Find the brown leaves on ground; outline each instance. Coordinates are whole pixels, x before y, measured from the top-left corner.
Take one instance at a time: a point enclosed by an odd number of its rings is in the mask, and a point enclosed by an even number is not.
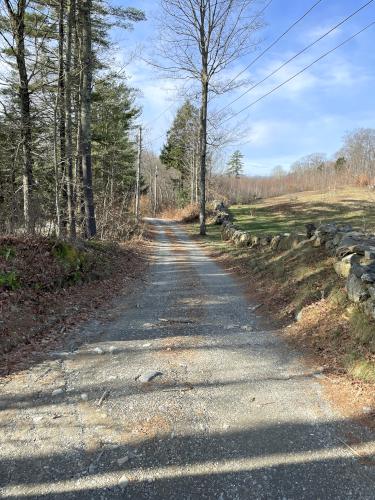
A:
[[[89,318],[94,311],[121,291],[132,288],[133,282],[142,275],[147,264],[147,246],[143,240],[132,241],[122,244],[94,243],[71,245],[59,247],[61,241],[39,237],[1,237],[0,245],[0,276],[12,272],[18,278],[15,286],[0,286],[0,349],[1,365],[0,374],[7,374],[20,366],[27,365],[31,357],[47,347],[58,345],[61,341],[63,333],[71,327]]]

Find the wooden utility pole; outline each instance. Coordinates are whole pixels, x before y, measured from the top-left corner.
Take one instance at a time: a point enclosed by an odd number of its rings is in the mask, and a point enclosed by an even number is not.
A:
[[[156,216],[157,210],[158,206],[157,208],[157,186],[158,170],[158,166],[156,163],[155,167],[154,182],[154,216]]]
[[[136,172],[136,188],[135,209],[135,214],[137,222],[139,221],[139,217],[140,195],[140,170],[141,166],[142,144],[142,126],[139,126],[138,145],[137,171]]]

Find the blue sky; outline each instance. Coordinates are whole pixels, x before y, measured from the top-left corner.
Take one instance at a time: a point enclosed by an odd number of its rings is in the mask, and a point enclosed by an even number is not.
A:
[[[311,153],[320,152],[332,156],[340,148],[344,133],[359,127],[375,127],[375,53],[373,49],[375,36],[374,26],[253,107],[247,112],[230,122],[230,126],[238,129],[241,136],[237,145],[229,146],[224,154],[228,155],[235,149],[240,149],[245,157],[246,173],[252,175],[267,175],[276,164],[287,168],[298,158]],[[139,0],[133,4],[119,0],[118,4],[137,7],[144,10],[148,20],[135,26],[132,32],[113,33],[120,49],[117,58],[118,64],[127,64],[126,69],[131,85],[141,90],[138,101],[143,106],[143,120],[146,125],[146,144],[157,153],[163,142],[163,135],[171,124],[175,111],[182,101],[177,96],[173,81],[160,79],[152,68],[132,55],[141,50],[147,52],[152,45],[156,27],[153,22],[158,6],[158,0]],[[255,83],[297,52],[313,41],[363,4],[366,0],[323,0],[309,15],[251,68],[246,75]],[[368,24],[375,19],[375,1],[344,25],[291,63],[279,73],[235,103],[232,108],[237,111],[250,103]],[[261,33],[262,41],[258,49],[259,53],[315,3],[315,0],[273,0],[265,13],[266,26]],[[242,59],[229,69],[235,75],[254,58],[253,54]],[[243,90],[221,97],[219,107],[233,100]]]

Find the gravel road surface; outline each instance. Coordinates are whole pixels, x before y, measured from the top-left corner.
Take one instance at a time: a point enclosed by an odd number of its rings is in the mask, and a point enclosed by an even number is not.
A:
[[[0,420],[0,498],[69,499],[217,499],[375,499],[375,466],[371,464],[375,449],[374,435],[337,413],[325,399],[320,385],[323,374],[306,366],[298,353],[292,351],[258,314],[255,304],[249,303],[240,285],[205,254],[176,224],[152,220],[156,236],[156,251],[146,283],[130,296],[120,297],[103,312],[103,318],[86,324],[68,341],[63,351],[49,353],[48,359],[1,381]]]

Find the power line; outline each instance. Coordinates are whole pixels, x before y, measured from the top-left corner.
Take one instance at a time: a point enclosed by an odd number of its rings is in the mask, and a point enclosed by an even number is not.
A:
[[[298,24],[318,5],[322,2],[322,0],[318,0],[299,18],[285,31],[268,46],[255,58],[242,70],[227,84],[228,87],[236,80],[256,62],[273,47],[285,36]]]
[[[288,83],[307,70],[324,58],[353,39],[374,25],[375,25],[375,20],[362,29],[342,42],[338,45],[332,49],[325,53],[308,65],[298,72],[257,99],[251,103],[234,114],[228,117],[221,122],[224,123],[238,115],[244,111],[248,109],[283,86]]]
[[[154,119],[152,121],[154,124],[157,121],[168,111],[175,105],[175,102],[173,102],[165,109]],[[151,120],[145,123],[147,124],[145,125],[150,124]]]
[[[373,2],[375,0],[370,0],[364,4],[341,21],[333,27],[328,31],[315,40],[282,64],[277,68],[261,80],[256,83],[218,111],[219,113],[230,106],[236,102],[255,88],[257,87],[273,76],[288,64],[305,52],[322,40],[349,20]]]

